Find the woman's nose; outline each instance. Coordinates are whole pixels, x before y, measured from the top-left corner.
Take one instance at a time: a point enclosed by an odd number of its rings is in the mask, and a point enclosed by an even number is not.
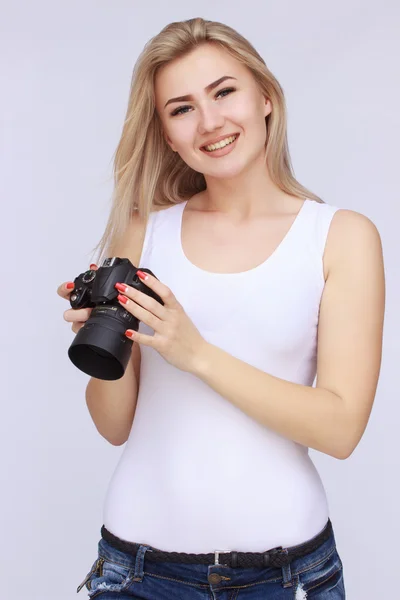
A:
[[[199,133],[203,134],[209,131],[212,131],[224,126],[224,118],[218,106],[214,105],[208,105],[199,111],[200,116],[199,119]]]

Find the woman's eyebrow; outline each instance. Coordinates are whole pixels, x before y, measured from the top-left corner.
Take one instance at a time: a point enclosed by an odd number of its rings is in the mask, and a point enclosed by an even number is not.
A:
[[[216,87],[221,83],[227,79],[236,79],[235,77],[227,75],[224,76],[206,86],[204,89],[208,92],[215,88]],[[189,95],[182,96],[174,98],[169,99],[164,106],[164,109],[168,104],[176,102],[188,101],[193,100],[193,96],[189,94]]]

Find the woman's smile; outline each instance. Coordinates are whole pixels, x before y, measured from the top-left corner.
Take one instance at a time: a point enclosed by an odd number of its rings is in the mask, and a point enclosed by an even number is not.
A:
[[[207,150],[203,147],[202,146],[201,151],[211,157],[217,158],[225,155],[228,154],[233,151],[236,146],[238,142],[238,138],[240,137],[240,134],[237,134],[236,138],[233,142],[227,143],[224,147],[215,149],[213,150]]]

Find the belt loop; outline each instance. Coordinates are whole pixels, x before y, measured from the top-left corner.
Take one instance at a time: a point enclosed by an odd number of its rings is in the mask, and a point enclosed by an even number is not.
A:
[[[289,562],[287,565],[283,565],[282,568],[283,583],[282,584],[284,588],[292,587],[293,583],[292,579],[291,566]],[[288,554],[288,550],[286,548],[281,551],[285,553],[286,554]]]
[[[133,581],[142,582],[144,574],[144,558],[147,551],[151,552],[152,551],[149,547],[144,545],[140,545],[137,551],[135,562],[135,568],[134,572]]]
[[[231,567],[233,568],[237,568],[238,564],[238,555],[237,551],[232,551],[231,554]]]

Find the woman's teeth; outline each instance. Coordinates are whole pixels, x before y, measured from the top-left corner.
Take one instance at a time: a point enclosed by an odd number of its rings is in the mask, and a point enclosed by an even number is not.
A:
[[[238,135],[234,135],[234,136],[229,137],[215,144],[213,144],[208,146],[204,146],[204,149],[209,152],[211,152],[217,149],[220,149],[227,145],[234,142]]]

